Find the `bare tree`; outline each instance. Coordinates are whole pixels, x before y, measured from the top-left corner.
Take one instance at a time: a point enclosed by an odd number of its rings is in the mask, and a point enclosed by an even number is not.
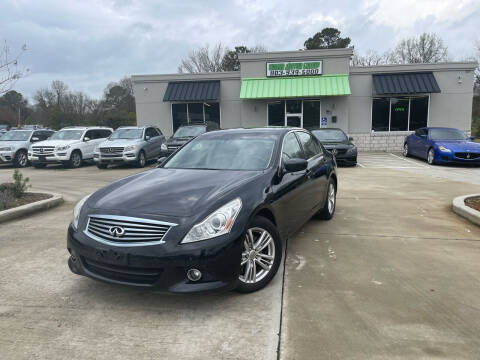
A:
[[[388,55],[384,53],[385,54],[380,54],[373,50],[368,50],[363,56],[355,50],[352,60],[352,66],[374,66],[386,64],[388,63]]]
[[[415,37],[402,40],[393,51],[390,52],[388,62],[396,64],[419,63],[434,63],[446,61],[448,60],[448,56],[447,47],[444,45],[443,40],[433,33],[423,33],[417,38]]]
[[[477,94],[480,95],[480,40],[478,40],[476,46],[477,53],[476,55],[477,67],[475,71],[474,89]]]
[[[178,73],[195,73],[214,72],[218,72],[222,71],[222,60],[224,56],[225,51],[223,46],[221,43],[217,43],[210,52],[210,50],[208,43],[203,47],[197,49],[190,52],[187,58],[181,60],[181,64],[178,68]]]
[[[20,51],[15,54],[11,54],[10,48],[5,40],[2,48],[0,50],[0,95],[10,90],[19,78],[24,77],[26,73],[28,73],[29,69],[23,69],[19,66],[18,62],[21,56],[27,49],[25,44],[21,47]]]

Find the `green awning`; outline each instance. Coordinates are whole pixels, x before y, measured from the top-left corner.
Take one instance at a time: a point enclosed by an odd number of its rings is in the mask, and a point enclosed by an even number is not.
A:
[[[242,79],[240,99],[260,99],[283,98],[298,98],[309,97],[328,96],[351,95],[349,83],[348,75],[342,74],[340,75],[327,75],[307,77],[264,78],[246,78]]]

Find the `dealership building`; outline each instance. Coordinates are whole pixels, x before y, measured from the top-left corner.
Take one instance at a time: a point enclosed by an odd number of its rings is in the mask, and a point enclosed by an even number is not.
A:
[[[223,128],[278,126],[298,126],[306,128],[337,127],[342,129],[352,137],[360,150],[398,150],[402,148],[404,137],[416,129],[427,126],[454,127],[470,133],[471,125],[474,70],[477,64],[473,62],[458,62],[427,64],[386,65],[363,67],[351,67],[352,49],[326,49],[260,53],[239,55],[240,71],[196,74],[133,75],[138,125],[158,125],[166,135],[171,135],[180,125],[202,123],[206,121],[216,122]]]

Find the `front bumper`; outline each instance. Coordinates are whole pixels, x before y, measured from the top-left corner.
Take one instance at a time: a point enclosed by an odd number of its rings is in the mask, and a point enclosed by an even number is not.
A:
[[[480,165],[480,157],[472,158],[463,158],[455,156],[455,153],[451,152],[450,153],[446,152],[439,151],[437,150],[435,154],[435,162],[441,164],[441,163],[448,164],[448,163],[455,164],[465,164]]]
[[[106,155],[105,155],[101,153],[95,153],[94,156],[94,162],[98,164],[107,164],[116,163],[129,162],[133,162],[137,160],[137,154],[133,152],[128,152],[126,153]]]
[[[62,152],[58,153],[51,154],[44,156],[40,156],[34,155],[29,153],[28,158],[28,160],[32,163],[62,163],[70,160],[70,155],[66,152]]]
[[[0,153],[0,163],[8,163],[12,162],[15,154],[13,151],[3,151],[1,152]]]
[[[357,155],[356,153],[353,155],[348,154],[336,155],[335,158],[338,165],[352,165],[352,166],[357,164]]]
[[[67,237],[67,247],[71,255],[68,264],[72,272],[106,282],[149,288],[158,291],[173,293],[197,293],[230,290],[236,287],[240,266],[242,244],[241,237],[230,234],[216,238],[195,243],[181,245],[173,244],[165,244],[141,246],[112,246],[93,240],[81,231],[75,231],[70,225]],[[189,269],[199,269],[202,273],[202,278],[195,282],[188,280],[186,274]]]

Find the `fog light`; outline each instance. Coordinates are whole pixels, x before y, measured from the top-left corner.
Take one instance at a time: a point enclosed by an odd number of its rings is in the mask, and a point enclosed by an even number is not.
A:
[[[187,272],[187,277],[189,280],[194,282],[200,280],[202,273],[197,269],[189,269]]]

